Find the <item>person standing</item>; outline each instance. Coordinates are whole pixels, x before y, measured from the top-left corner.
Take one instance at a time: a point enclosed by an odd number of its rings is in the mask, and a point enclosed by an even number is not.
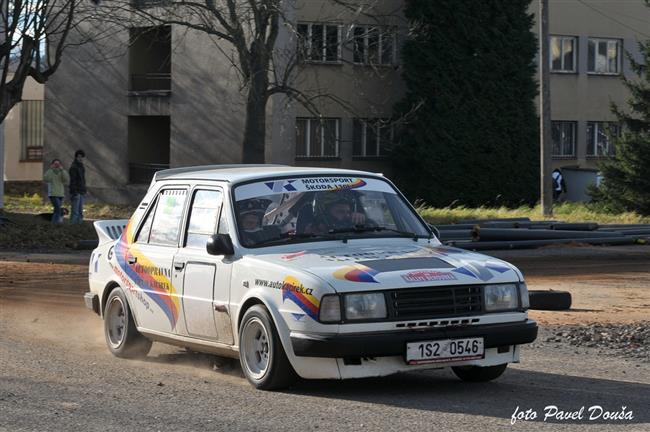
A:
[[[83,211],[84,199],[86,192],[85,169],[83,162],[86,153],[82,150],[77,150],[75,153],[74,160],[69,170],[70,183],[69,187],[71,203],[71,224],[81,223],[83,220]]]
[[[65,192],[65,185],[69,183],[69,178],[68,174],[63,167],[59,159],[53,159],[49,169],[44,173],[43,180],[47,183],[48,189],[48,196],[53,206],[53,212],[51,222],[55,224],[61,223],[63,220],[63,212],[62,205]]]
[[[557,201],[561,194],[564,193],[566,194],[567,190],[565,181],[561,172],[559,169],[555,169],[552,174],[553,184],[553,201]]]

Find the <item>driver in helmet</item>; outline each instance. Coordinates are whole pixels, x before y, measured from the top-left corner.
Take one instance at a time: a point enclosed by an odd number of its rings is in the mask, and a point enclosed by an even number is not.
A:
[[[339,191],[333,192],[322,192],[318,198],[319,202],[320,214],[315,221],[307,226],[305,232],[312,234],[323,234],[333,230],[348,228],[352,228],[357,225],[362,225],[367,221],[364,213],[356,211],[356,201],[353,195]]]
[[[243,240],[244,245],[250,245],[259,242],[262,238],[263,228],[262,223],[265,212],[271,200],[252,198],[254,199],[243,200],[239,205],[239,217]]]

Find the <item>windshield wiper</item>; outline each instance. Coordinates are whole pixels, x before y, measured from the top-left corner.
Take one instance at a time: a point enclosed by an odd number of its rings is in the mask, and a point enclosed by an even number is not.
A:
[[[401,235],[405,237],[409,237],[415,240],[419,237],[416,233],[404,231],[399,230],[383,226],[377,226],[355,225],[357,226],[337,229],[331,229],[327,232],[330,234],[351,233],[372,232],[388,231],[396,233]]]
[[[295,240],[310,239],[331,239],[331,237],[327,234],[304,233],[290,234],[287,233],[282,235],[281,237],[268,240],[257,243],[254,245],[255,247],[264,246],[269,246],[281,244],[288,244],[294,242]]]

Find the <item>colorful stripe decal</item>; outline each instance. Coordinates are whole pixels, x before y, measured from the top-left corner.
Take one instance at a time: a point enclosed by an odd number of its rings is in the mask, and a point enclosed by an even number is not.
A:
[[[378,282],[374,277],[380,272],[371,268],[361,264],[354,264],[356,265],[348,266],[344,267],[334,272],[334,277],[344,280],[355,282],[378,283]]]
[[[133,282],[138,287],[160,307],[166,315],[170,322],[172,329],[175,328],[180,308],[179,298],[170,279],[161,272],[153,273],[144,269],[155,269],[159,267],[145,256],[132,241],[133,238],[132,225],[130,221],[127,226],[115,247],[115,256],[120,267]],[[133,266],[127,262],[127,257],[130,254],[138,260]]]
[[[283,302],[289,299],[297,305],[314,320],[318,320],[320,305],[319,300],[311,294],[306,293],[312,291],[306,290],[299,280],[294,277],[288,276],[283,280],[282,295]]]

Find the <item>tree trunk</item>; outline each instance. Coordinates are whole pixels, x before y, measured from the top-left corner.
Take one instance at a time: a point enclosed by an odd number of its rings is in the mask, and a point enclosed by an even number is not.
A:
[[[267,91],[269,83],[267,75],[267,69],[257,63],[251,70],[251,77],[246,106],[246,118],[243,145],[242,163],[259,164],[265,163],[266,110],[266,106],[268,99]]]

